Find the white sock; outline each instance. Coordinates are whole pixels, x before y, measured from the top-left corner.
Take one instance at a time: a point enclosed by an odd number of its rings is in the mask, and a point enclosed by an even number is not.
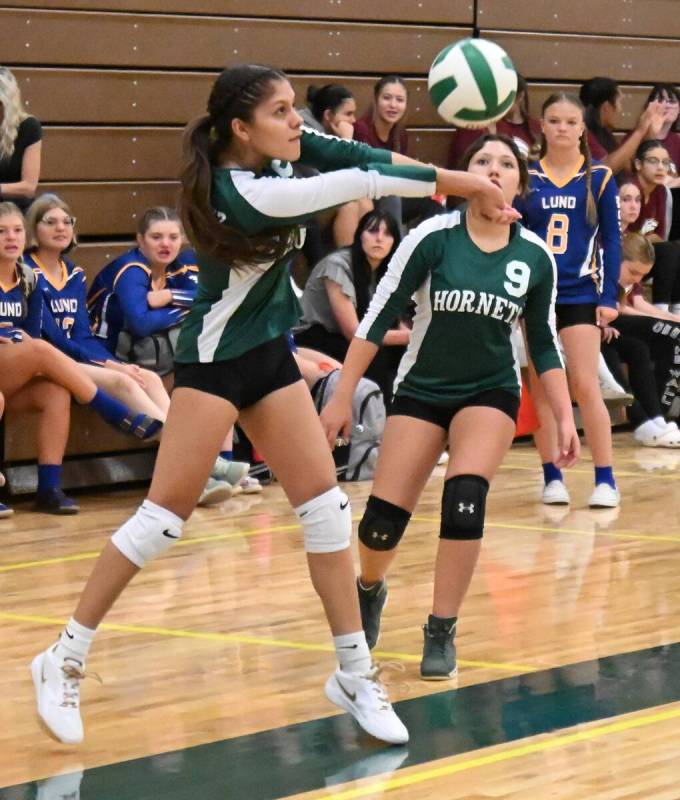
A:
[[[370,670],[372,662],[370,653],[363,630],[357,632],[333,637],[336,653],[341,670],[348,673],[365,673]]]
[[[80,624],[73,618],[71,618],[62,632],[56,646],[53,651],[56,658],[62,661],[66,658],[71,658],[81,662],[84,665],[96,632],[96,630],[90,629]]]
[[[642,438],[657,436],[659,435],[659,428],[653,420],[647,420],[637,427],[634,432],[637,437]]]
[[[669,312],[669,303],[654,303],[654,306],[659,309],[665,312]]]

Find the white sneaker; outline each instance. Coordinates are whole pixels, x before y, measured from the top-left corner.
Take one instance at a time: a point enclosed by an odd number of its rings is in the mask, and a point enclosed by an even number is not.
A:
[[[85,735],[79,709],[80,699],[80,682],[85,676],[82,663],[76,659],[66,658],[61,666],[57,661],[50,648],[34,658],[31,665],[31,669],[36,696],[38,715],[55,737],[66,744],[79,744]]]
[[[218,481],[226,482],[235,487],[243,478],[247,476],[250,468],[250,464],[246,462],[231,461],[220,456],[216,461],[211,472],[211,477]]]
[[[202,506],[216,505],[231,498],[233,494],[233,488],[231,484],[227,482],[217,480],[212,477],[209,477],[205,487],[200,496],[197,505]]]
[[[676,426],[674,430],[672,427],[661,428],[657,427],[655,431],[643,432],[634,431],[634,437],[637,442],[647,447],[657,447],[680,448],[680,432]]]
[[[570,502],[570,497],[568,491],[564,482],[556,479],[550,482],[544,486],[542,496],[542,503],[548,505],[568,505]]]
[[[240,480],[237,486],[243,494],[260,494],[264,489],[258,479],[248,475]]]
[[[620,505],[620,494],[618,489],[612,488],[610,484],[606,483],[601,483],[596,485],[594,490],[590,497],[588,504],[590,508],[614,508]]]
[[[409,733],[392,708],[384,688],[379,679],[379,667],[374,667],[366,674],[353,674],[342,671],[338,667],[328,680],[325,686],[326,696],[331,702],[350,713],[365,731],[376,738],[391,744],[403,744],[409,741]]]
[[[37,782],[37,792],[35,800],[80,800],[80,788],[83,777],[83,770],[78,770],[80,771],[61,774]]]

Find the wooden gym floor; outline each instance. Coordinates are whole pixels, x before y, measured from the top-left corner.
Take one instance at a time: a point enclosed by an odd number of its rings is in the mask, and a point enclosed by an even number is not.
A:
[[[628,432],[615,434],[615,469],[624,500],[620,510],[588,510],[593,470],[588,453],[567,476],[573,502],[570,508],[547,508],[538,503],[540,470],[535,452],[527,445],[515,445],[491,489],[483,553],[459,622],[459,684],[421,682],[417,675],[423,624],[428,612],[443,468],[435,470],[404,540],[392,576],[377,660],[389,663],[384,674],[392,698],[412,734],[408,747],[390,748],[371,740],[324,699],[322,686],[335,664],[319,605],[308,580],[299,529],[279,487],[267,487],[261,496],[237,497],[218,509],[196,511],[177,546],[138,577],[103,624],[87,667],[103,678],[84,682],[85,744],[75,748],[56,743],[41,729],[35,716],[28,664],[35,653],[50,643],[70,614],[98,552],[110,534],[140,504],[142,489],[83,495],[80,517],[56,518],[33,514],[27,504],[17,503],[15,517],[0,522],[0,697],[0,800],[272,800],[276,798],[403,798],[575,800],[678,800],[680,790],[680,451],[637,448]],[[349,484],[355,518],[360,516],[371,484]]]

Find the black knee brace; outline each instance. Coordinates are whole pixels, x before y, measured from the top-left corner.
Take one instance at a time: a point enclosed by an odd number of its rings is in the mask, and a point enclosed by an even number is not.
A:
[[[370,495],[367,502],[366,508],[358,529],[358,538],[367,548],[379,551],[385,551],[395,549],[403,535],[411,516],[409,512],[393,504],[374,496]]]
[[[452,540],[473,540],[482,538],[484,525],[486,496],[489,488],[489,482],[484,478],[477,475],[464,474],[452,477],[445,482],[442,503],[440,538]]]

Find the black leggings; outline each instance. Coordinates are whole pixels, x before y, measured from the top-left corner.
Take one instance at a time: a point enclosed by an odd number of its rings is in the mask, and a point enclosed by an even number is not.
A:
[[[620,337],[602,347],[603,356],[610,370],[617,381],[632,391],[635,401],[628,411],[629,420],[636,426],[648,419],[667,413],[680,387],[680,326],[651,317],[634,315],[620,315],[611,325],[622,333]],[[629,378],[627,382],[621,367],[622,362],[628,364]]]
[[[649,275],[653,279],[652,286],[652,302],[668,304],[680,303],[680,240],[670,242],[658,242],[653,245],[655,253],[655,262]]]

